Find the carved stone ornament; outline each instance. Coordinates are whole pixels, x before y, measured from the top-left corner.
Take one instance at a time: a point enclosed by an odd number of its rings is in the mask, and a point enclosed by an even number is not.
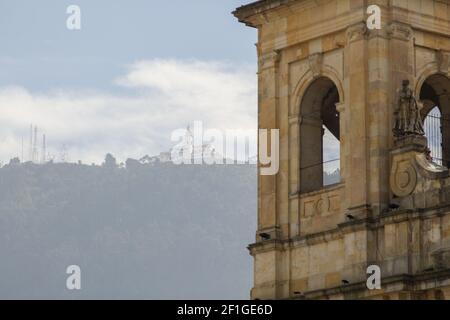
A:
[[[279,52],[274,50],[267,53],[261,55],[259,59],[259,66],[260,70],[273,67],[279,62],[280,58],[280,54]]]
[[[313,74],[314,77],[318,77],[321,75],[322,69],[323,59],[323,55],[320,53],[317,53],[310,55],[308,59],[310,69]]]
[[[409,159],[404,160],[396,161],[393,165],[390,179],[391,189],[394,195],[398,197],[404,197],[409,195],[415,190],[417,183],[418,178],[416,170]]]
[[[316,204],[316,214],[321,215],[329,211],[330,207],[330,202],[329,198],[324,198],[326,199],[319,199]]]
[[[361,23],[350,27],[347,30],[347,38],[348,42],[352,42],[364,39],[367,35],[369,31],[366,24],[365,23]]]
[[[396,23],[391,23],[391,24],[387,26],[386,31],[387,35],[391,38],[407,41],[409,41],[411,38],[413,34],[411,27],[402,24]]]
[[[394,124],[393,133],[396,138],[402,137],[410,135],[414,135],[423,136],[424,132],[423,125],[417,101],[415,98],[412,90],[409,86],[409,80],[403,80],[402,87],[399,93],[397,104],[394,113]]]

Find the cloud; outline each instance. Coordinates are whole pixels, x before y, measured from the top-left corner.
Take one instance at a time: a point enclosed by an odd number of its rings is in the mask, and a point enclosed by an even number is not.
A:
[[[87,91],[77,91],[61,90],[43,93],[33,93],[22,87],[0,87],[0,160],[4,162],[14,156],[22,156],[22,138],[24,142],[24,158],[28,159],[30,122],[38,126],[40,137],[43,132],[47,137],[49,153],[58,160],[65,146],[70,161],[101,162],[106,153],[111,152],[121,161],[129,157],[137,158],[147,154],[156,154],[162,151],[166,151],[175,144],[170,141],[171,132],[176,129],[185,127],[194,120],[201,120],[206,128],[229,129],[250,129],[256,132],[257,122],[256,76],[253,68],[245,65],[234,65],[222,62],[166,60],[157,59],[137,62],[129,66],[128,72],[123,76],[113,79],[119,90],[105,94],[91,90]]]

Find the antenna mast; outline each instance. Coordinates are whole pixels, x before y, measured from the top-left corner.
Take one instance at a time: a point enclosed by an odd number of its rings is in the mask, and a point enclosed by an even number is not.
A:
[[[42,155],[41,160],[42,158],[42,163],[45,163],[46,161],[46,136],[47,135],[43,134],[42,145]]]

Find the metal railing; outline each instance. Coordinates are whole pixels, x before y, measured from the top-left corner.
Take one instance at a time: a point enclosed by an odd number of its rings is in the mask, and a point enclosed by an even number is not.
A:
[[[448,166],[450,162],[450,159],[446,159],[443,153],[443,132],[445,128],[450,130],[450,118],[443,117],[440,112],[439,109],[435,108],[425,117],[424,122],[424,126],[425,134],[428,140],[428,147],[431,152],[432,161],[440,165]]]

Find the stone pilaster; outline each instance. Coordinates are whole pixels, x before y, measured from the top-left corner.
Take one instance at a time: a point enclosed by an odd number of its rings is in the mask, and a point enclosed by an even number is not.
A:
[[[359,177],[359,179],[351,179],[346,181],[347,196],[346,205],[351,214],[360,216],[366,214],[366,208],[368,204],[367,176],[368,172],[367,167],[368,162],[367,153],[367,133],[366,129],[367,121],[366,109],[367,89],[368,85],[367,78],[367,39],[368,31],[365,23],[359,23],[348,28],[347,33],[348,41],[345,51],[345,57],[344,82],[346,86],[346,103],[348,107],[346,114],[350,129],[347,135],[347,140],[349,145],[347,157],[343,160],[346,164],[348,177]]]

